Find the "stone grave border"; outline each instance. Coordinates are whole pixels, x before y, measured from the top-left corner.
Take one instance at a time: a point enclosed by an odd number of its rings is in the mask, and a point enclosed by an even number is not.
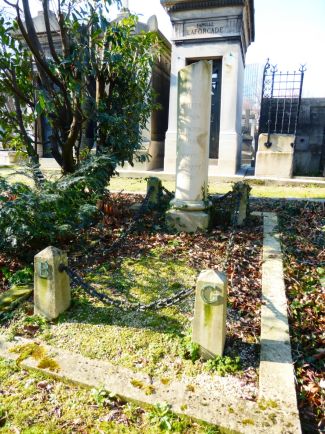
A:
[[[262,291],[263,303],[261,313],[261,355],[259,379],[259,401],[255,402],[241,399],[234,400],[231,396],[222,395],[222,400],[211,396],[208,391],[200,390],[192,391],[184,382],[174,381],[164,386],[159,380],[153,380],[145,374],[135,373],[128,369],[103,361],[86,358],[78,354],[44,345],[49,356],[53,357],[60,367],[59,371],[55,373],[37,367],[38,362],[30,358],[23,361],[20,365],[25,368],[36,369],[56,378],[92,387],[103,387],[124,399],[144,406],[148,406],[163,402],[168,402],[176,414],[181,414],[217,425],[223,433],[249,433],[300,434],[301,430],[295,388],[295,380],[291,352],[287,311],[287,302],[285,292],[280,236],[277,232],[278,219],[275,213],[252,213],[264,218],[264,225],[262,279]],[[15,361],[19,355],[9,351],[16,345],[33,341],[20,338],[8,343],[0,334],[0,357]],[[154,394],[147,394],[147,385],[154,389]],[[135,380],[144,387],[134,387]]]

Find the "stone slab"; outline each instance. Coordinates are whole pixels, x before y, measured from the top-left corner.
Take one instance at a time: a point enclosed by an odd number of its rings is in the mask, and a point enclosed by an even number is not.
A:
[[[66,380],[91,387],[102,387],[114,393],[124,399],[143,405],[155,405],[166,401],[172,406],[172,410],[178,414],[183,414],[198,420],[202,420],[220,427],[226,432],[254,434],[262,433],[283,434],[295,434],[299,432],[296,422],[295,415],[282,408],[275,409],[272,405],[264,410],[255,402],[243,400],[235,400],[224,394],[217,398],[201,388],[192,392],[186,382],[176,381],[164,386],[158,379],[153,379],[145,374],[135,373],[128,369],[99,360],[93,360],[71,352],[55,348],[42,344],[46,349],[49,356],[55,359],[60,369],[54,374],[47,370],[37,368],[37,361],[31,358],[27,359],[21,363],[22,368],[36,369],[61,380]],[[0,358],[15,360],[20,356],[10,351],[15,346],[32,341],[19,338],[14,342],[6,342],[0,334]],[[151,385],[155,392],[151,395],[146,395],[145,391],[131,385],[131,380],[137,380],[146,385]]]
[[[206,61],[200,61],[181,69],[178,74],[178,107],[177,140],[176,181],[175,199],[185,201],[201,201],[206,197],[208,180],[209,142],[209,137],[211,110],[211,93],[210,89],[212,77],[212,62]]]
[[[273,400],[281,403],[282,407],[295,414],[297,429],[297,433],[301,432],[297,402],[294,370],[291,350],[289,328],[287,310],[287,302],[283,271],[283,261],[280,240],[280,236],[278,230],[278,219],[275,213],[269,212],[252,214],[263,216],[264,224],[262,279],[261,337],[261,347],[259,377],[259,398],[267,400]]]

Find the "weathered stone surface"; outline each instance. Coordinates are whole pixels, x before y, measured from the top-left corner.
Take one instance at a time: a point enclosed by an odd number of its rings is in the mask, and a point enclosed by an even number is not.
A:
[[[206,198],[208,179],[209,135],[211,108],[211,94],[210,87],[212,72],[212,62],[205,61],[201,61],[181,69],[179,73],[178,88],[178,110],[177,143],[176,185],[175,200],[188,201],[195,201],[201,203],[201,209],[205,209],[205,204],[201,202]]]
[[[148,201],[148,205],[151,206],[158,206],[161,198],[162,188],[162,183],[160,179],[156,177],[149,177],[147,181],[147,193],[148,193],[150,189],[150,196]]]
[[[236,184],[236,192],[240,193],[239,206],[237,220],[237,224],[238,226],[242,226],[245,222],[248,216],[249,210],[249,193],[251,189],[249,185],[244,182],[240,182]]]
[[[190,59],[222,59],[222,65],[217,74],[222,77],[217,86],[221,86],[220,122],[212,123],[212,134],[216,133],[216,129],[220,129],[218,157],[214,156],[210,161],[211,173],[221,175],[234,175],[240,166],[242,94],[244,75],[245,54],[248,46],[254,38],[254,10],[252,6],[253,2],[236,2],[236,7],[232,1],[177,1],[161,0],[169,15],[173,26],[173,38],[171,73],[169,115],[168,130],[166,136],[164,166],[165,173],[175,173],[177,122],[177,105],[178,71],[185,66]]]
[[[169,213],[169,220],[170,225],[177,228],[183,225],[185,230],[192,232],[199,228],[206,229],[208,225],[208,218],[203,215],[207,207],[208,164],[209,154],[209,134],[211,110],[211,96],[210,85],[212,78],[212,63],[207,61],[200,61],[184,68],[179,72],[178,83],[178,111],[177,144],[176,184],[175,199],[171,202],[172,208]],[[191,216],[186,215],[191,212]]]
[[[267,142],[267,134],[260,134],[258,142],[258,151],[256,157],[256,164],[255,175],[264,177],[269,176],[273,176],[279,178],[292,178],[293,166],[294,150],[292,145],[295,140],[295,136],[287,134],[272,134],[270,138],[272,145],[270,148],[266,148],[264,144]]]
[[[64,272],[60,272],[59,269],[60,264],[68,265],[67,254],[54,247],[48,247],[36,255],[34,259],[34,314],[41,315],[51,320],[56,318],[69,307],[71,298],[70,284],[68,275]]]
[[[166,220],[168,225],[173,228],[180,232],[194,233],[199,230],[206,231],[208,227],[209,223],[209,216],[207,212],[201,211],[184,211],[177,209],[172,209],[166,212]]]
[[[296,434],[300,432],[295,415],[285,408],[270,406],[262,410],[256,402],[239,399],[235,399],[224,391],[217,396],[203,387],[197,387],[194,391],[188,387],[188,383],[181,381],[174,381],[164,386],[158,378],[151,378],[148,374],[137,373],[125,368],[100,360],[93,360],[74,353],[45,345],[43,345],[50,357],[54,358],[60,370],[54,374],[56,378],[70,381],[92,387],[101,387],[126,400],[132,401],[138,404],[153,405],[164,402],[169,403],[175,413],[182,414],[214,424],[222,428],[221,432],[231,432],[249,434]],[[19,339],[15,342],[7,342],[0,337],[0,357],[13,360],[17,359],[20,355],[9,351],[18,344],[26,343],[32,341]],[[147,395],[145,391],[131,385],[134,379],[145,385],[151,385],[153,389],[152,395]],[[44,370],[37,368],[38,361],[30,358],[21,362],[21,367]]]
[[[214,270],[205,270],[200,273],[197,282],[195,304],[195,310],[193,324],[192,340],[200,345],[202,354],[206,358],[210,358],[217,355],[221,356],[223,353],[226,335],[226,321],[227,299],[227,279],[225,274]]]
[[[263,213],[264,223],[263,259],[262,272],[262,299],[263,301],[261,311],[261,347],[259,377],[259,397],[266,400],[273,400],[281,403],[281,407],[289,409],[295,415],[297,421],[299,421],[299,416],[297,406],[294,371],[291,351],[287,309],[287,303],[284,280],[282,254],[279,233],[277,232],[278,220],[276,214],[272,213]],[[300,426],[298,426],[296,433],[301,432]]]

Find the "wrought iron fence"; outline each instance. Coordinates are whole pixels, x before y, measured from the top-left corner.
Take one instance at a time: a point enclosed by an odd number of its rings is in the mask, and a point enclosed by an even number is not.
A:
[[[266,133],[268,136],[265,145],[268,148],[272,146],[270,139],[271,134],[289,134],[296,135],[298,121],[300,109],[304,75],[306,68],[304,64],[300,66],[299,71],[289,72],[284,72],[278,71],[277,65],[271,65],[268,60],[264,68],[259,129],[259,133]]]

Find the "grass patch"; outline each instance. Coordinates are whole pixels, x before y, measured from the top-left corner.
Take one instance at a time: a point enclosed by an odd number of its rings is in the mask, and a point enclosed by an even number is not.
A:
[[[191,375],[204,369],[204,364],[200,362],[194,365],[191,360],[181,357],[184,353],[184,338],[191,326],[191,316],[193,312],[194,296],[174,306],[159,311],[137,312],[133,311],[123,312],[111,306],[103,305],[100,301],[92,299],[83,293],[76,291],[73,296],[72,306],[67,312],[61,315],[57,321],[46,326],[40,325],[36,317],[25,316],[24,311],[30,310],[26,304],[17,313],[18,318],[14,320],[6,331],[9,336],[24,334],[30,325],[34,325],[35,335],[50,344],[71,351],[71,341],[74,341],[74,350],[87,357],[103,359],[138,372],[142,371],[151,375],[162,377],[170,370],[176,378],[184,373]],[[198,272],[186,264],[185,259],[177,259],[168,256],[168,246],[166,249],[154,248],[139,258],[124,258],[117,268],[111,262],[102,264],[98,272],[87,274],[87,280],[99,290],[117,298],[125,298],[132,302],[149,303],[156,299],[170,296],[184,288],[193,286]]]
[[[251,195],[253,196],[263,198],[308,198],[325,199],[325,188],[316,185],[296,186],[270,185],[256,185],[255,182],[246,181],[252,186]],[[119,191],[123,190],[136,193],[142,192],[146,192],[146,180],[143,178],[129,178],[115,177],[110,180],[109,189]],[[232,183],[221,183],[214,181],[209,183],[209,192],[212,194],[224,194],[232,189]],[[175,191],[175,181],[164,181],[161,184],[170,191]]]
[[[251,182],[247,181],[252,187],[251,195],[256,197],[265,198],[280,198],[325,199],[325,188],[320,186],[311,184],[304,186],[263,185],[258,185],[256,181]],[[136,193],[142,193],[146,191],[147,186],[147,182],[145,178],[128,178],[115,176],[110,181],[108,189],[114,191],[126,191]],[[232,183],[221,183],[214,181],[209,183],[209,192],[212,194],[224,194],[232,189]],[[21,175],[16,175],[14,176],[10,176],[10,181],[15,182],[22,182],[29,185],[33,185],[33,181]],[[15,171],[20,169],[17,167],[11,168],[7,167],[0,167],[0,176],[7,177]],[[44,171],[45,178],[54,180],[61,176],[59,171]],[[175,191],[175,181],[163,180],[161,184],[170,191]]]
[[[66,434],[74,432],[86,432],[92,434],[103,432],[108,432],[112,434],[136,434],[141,433],[156,434],[165,430],[162,422],[165,415],[170,426],[169,432],[184,434],[198,434],[219,433],[218,429],[211,425],[195,422],[186,417],[178,417],[169,410],[163,414],[154,408],[147,410],[133,404],[123,402],[108,392],[101,389],[91,389],[48,378],[42,374],[34,371],[21,370],[15,363],[0,359],[0,389],[1,393],[0,416],[0,433],[7,434],[14,432],[21,432],[33,434]]]

